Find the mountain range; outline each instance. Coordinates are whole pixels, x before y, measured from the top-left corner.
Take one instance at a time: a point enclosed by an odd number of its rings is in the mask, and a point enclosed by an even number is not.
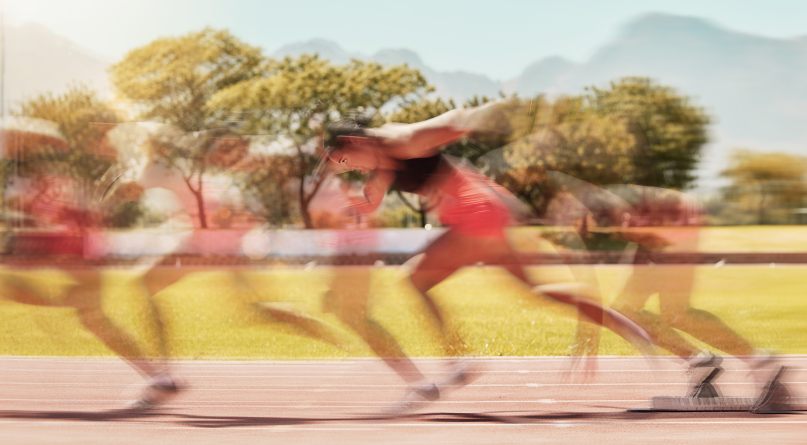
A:
[[[647,76],[692,98],[694,104],[704,107],[713,118],[711,143],[706,147],[699,171],[699,187],[705,190],[715,190],[719,171],[726,167],[729,150],[736,147],[807,154],[807,36],[790,39],[774,39],[727,30],[705,19],[661,14],[647,14],[627,23],[617,37],[603,46],[586,63],[575,63],[556,55],[529,63],[518,77],[503,81],[464,71],[441,72],[428,67],[415,52],[407,49],[385,49],[369,55],[346,51],[333,41],[318,39],[284,45],[273,53],[273,57],[294,56],[304,53],[317,53],[335,63],[345,63],[354,58],[390,64],[404,63],[421,70],[438,95],[461,103],[475,95],[495,96],[499,93],[529,95],[540,93],[557,94],[578,94],[587,86],[607,87],[609,82],[624,76]],[[54,34],[41,25],[28,24],[7,30],[6,92],[8,100],[15,101],[41,91],[62,91],[67,83],[76,80],[88,82],[100,90],[109,91],[105,71],[110,62]]]

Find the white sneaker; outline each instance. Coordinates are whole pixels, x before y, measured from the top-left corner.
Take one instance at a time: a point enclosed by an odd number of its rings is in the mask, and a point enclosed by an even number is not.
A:
[[[453,360],[449,366],[451,370],[449,376],[437,383],[437,386],[442,389],[449,389],[453,390],[458,389],[470,383],[472,380],[470,373],[471,363],[467,360],[457,359],[459,360]]]
[[[697,356],[689,360],[689,368],[687,372],[689,379],[689,387],[687,397],[693,397],[697,398],[708,397],[719,397],[720,393],[713,382],[723,370],[721,364],[723,360],[722,357],[715,355],[708,351],[703,351]]]
[[[127,409],[140,410],[155,409],[177,395],[180,390],[185,389],[185,384],[180,378],[166,374],[162,374],[151,379],[148,385],[139,399],[132,401],[127,404]]]
[[[427,403],[439,400],[440,396],[440,391],[437,385],[432,384],[422,386],[409,388],[406,395],[398,402],[391,406],[384,408],[383,412],[388,415],[402,415],[414,411]]]

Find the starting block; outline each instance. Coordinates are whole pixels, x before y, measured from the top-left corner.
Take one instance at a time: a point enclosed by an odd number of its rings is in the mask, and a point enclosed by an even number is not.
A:
[[[739,411],[750,411],[758,399],[751,397],[706,397],[702,398],[690,397],[654,397],[650,402],[650,408],[631,408],[630,411],[635,412],[716,412]],[[807,397],[791,397],[783,401],[787,407],[784,411],[807,411]]]
[[[690,397],[655,397],[651,399],[649,408],[631,408],[630,412],[717,412],[740,411],[752,411],[759,400],[755,397],[722,397],[712,381],[720,372],[714,370],[692,393]],[[769,385],[777,389],[778,395],[774,409],[769,411],[753,411],[757,412],[780,412],[807,411],[807,397],[801,396],[791,396],[783,384],[779,381],[786,368],[782,366]]]

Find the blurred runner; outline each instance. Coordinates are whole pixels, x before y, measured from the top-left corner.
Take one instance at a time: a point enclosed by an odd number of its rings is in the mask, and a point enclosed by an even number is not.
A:
[[[711,312],[691,307],[691,297],[696,269],[694,262],[675,264],[660,264],[654,261],[654,252],[693,254],[697,252],[700,230],[704,222],[705,211],[695,198],[680,192],[653,187],[626,185],[599,187],[555,172],[551,178],[561,183],[595,215],[595,220],[605,221],[607,227],[592,229],[584,239],[595,250],[596,239],[607,239],[624,245],[626,262],[633,265],[632,270],[611,306],[646,329],[656,345],[671,352],[686,362],[691,383],[686,396],[696,397],[711,391],[709,384],[722,372],[722,358],[708,350],[698,348],[676,331],[682,331],[710,346],[741,359],[753,370],[756,381],[761,384],[772,379],[778,372],[774,357],[770,353],[758,350]],[[658,293],[660,312],[655,314],[645,309],[648,299]],[[768,384],[760,400],[766,400],[764,393],[776,389]],[[611,224],[617,219],[622,221],[618,224]],[[767,403],[780,403],[769,399]]]
[[[605,326],[632,342],[649,340],[647,332],[623,316],[585,297],[592,290],[576,283],[537,286],[528,279],[515,253],[505,238],[505,229],[515,221],[508,205],[516,199],[500,186],[479,173],[459,166],[440,153],[440,148],[484,125],[494,111],[492,103],[476,108],[452,110],[438,117],[415,124],[388,124],[376,129],[365,129],[349,118],[330,124],[325,144],[331,169],[337,172],[356,170],[371,174],[364,188],[364,196],[351,196],[351,204],[358,211],[369,214],[379,206],[388,189],[394,184],[402,191],[420,194],[433,204],[442,224],[450,229],[427,247],[422,258],[408,278],[426,304],[443,334],[444,352],[447,356],[461,356],[464,349],[460,338],[446,323],[445,314],[427,292],[462,267],[481,263],[501,265],[528,287],[561,302],[575,306],[592,322]]]
[[[104,311],[101,282],[103,259],[89,246],[93,245],[92,233],[102,230],[103,215],[82,186],[82,179],[69,176],[63,158],[71,150],[53,123],[51,131],[36,130],[46,124],[34,125],[38,119],[15,118],[26,123],[24,131],[4,125],[3,131],[5,158],[13,157],[18,166],[16,177],[6,197],[14,230],[12,234],[12,249],[17,256],[29,256],[32,266],[18,265],[13,262],[0,270],[0,282],[3,288],[2,297],[19,303],[43,306],[75,308],[80,322],[111,350],[120,356],[149,381],[149,387],[144,398],[156,403],[178,391],[178,382],[168,371],[166,363],[147,354],[130,333],[116,324]],[[45,278],[32,276],[29,271],[45,272]],[[155,307],[147,312],[159,319]]]

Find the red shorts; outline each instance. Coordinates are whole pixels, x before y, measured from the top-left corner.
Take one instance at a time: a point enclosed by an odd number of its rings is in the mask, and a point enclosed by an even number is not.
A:
[[[459,168],[454,168],[451,176],[446,181],[442,188],[445,193],[442,194],[438,210],[439,219],[442,224],[449,227],[457,233],[462,235],[480,238],[504,238],[506,228],[512,224],[513,220],[510,210],[496,190],[499,186],[481,174]]]

